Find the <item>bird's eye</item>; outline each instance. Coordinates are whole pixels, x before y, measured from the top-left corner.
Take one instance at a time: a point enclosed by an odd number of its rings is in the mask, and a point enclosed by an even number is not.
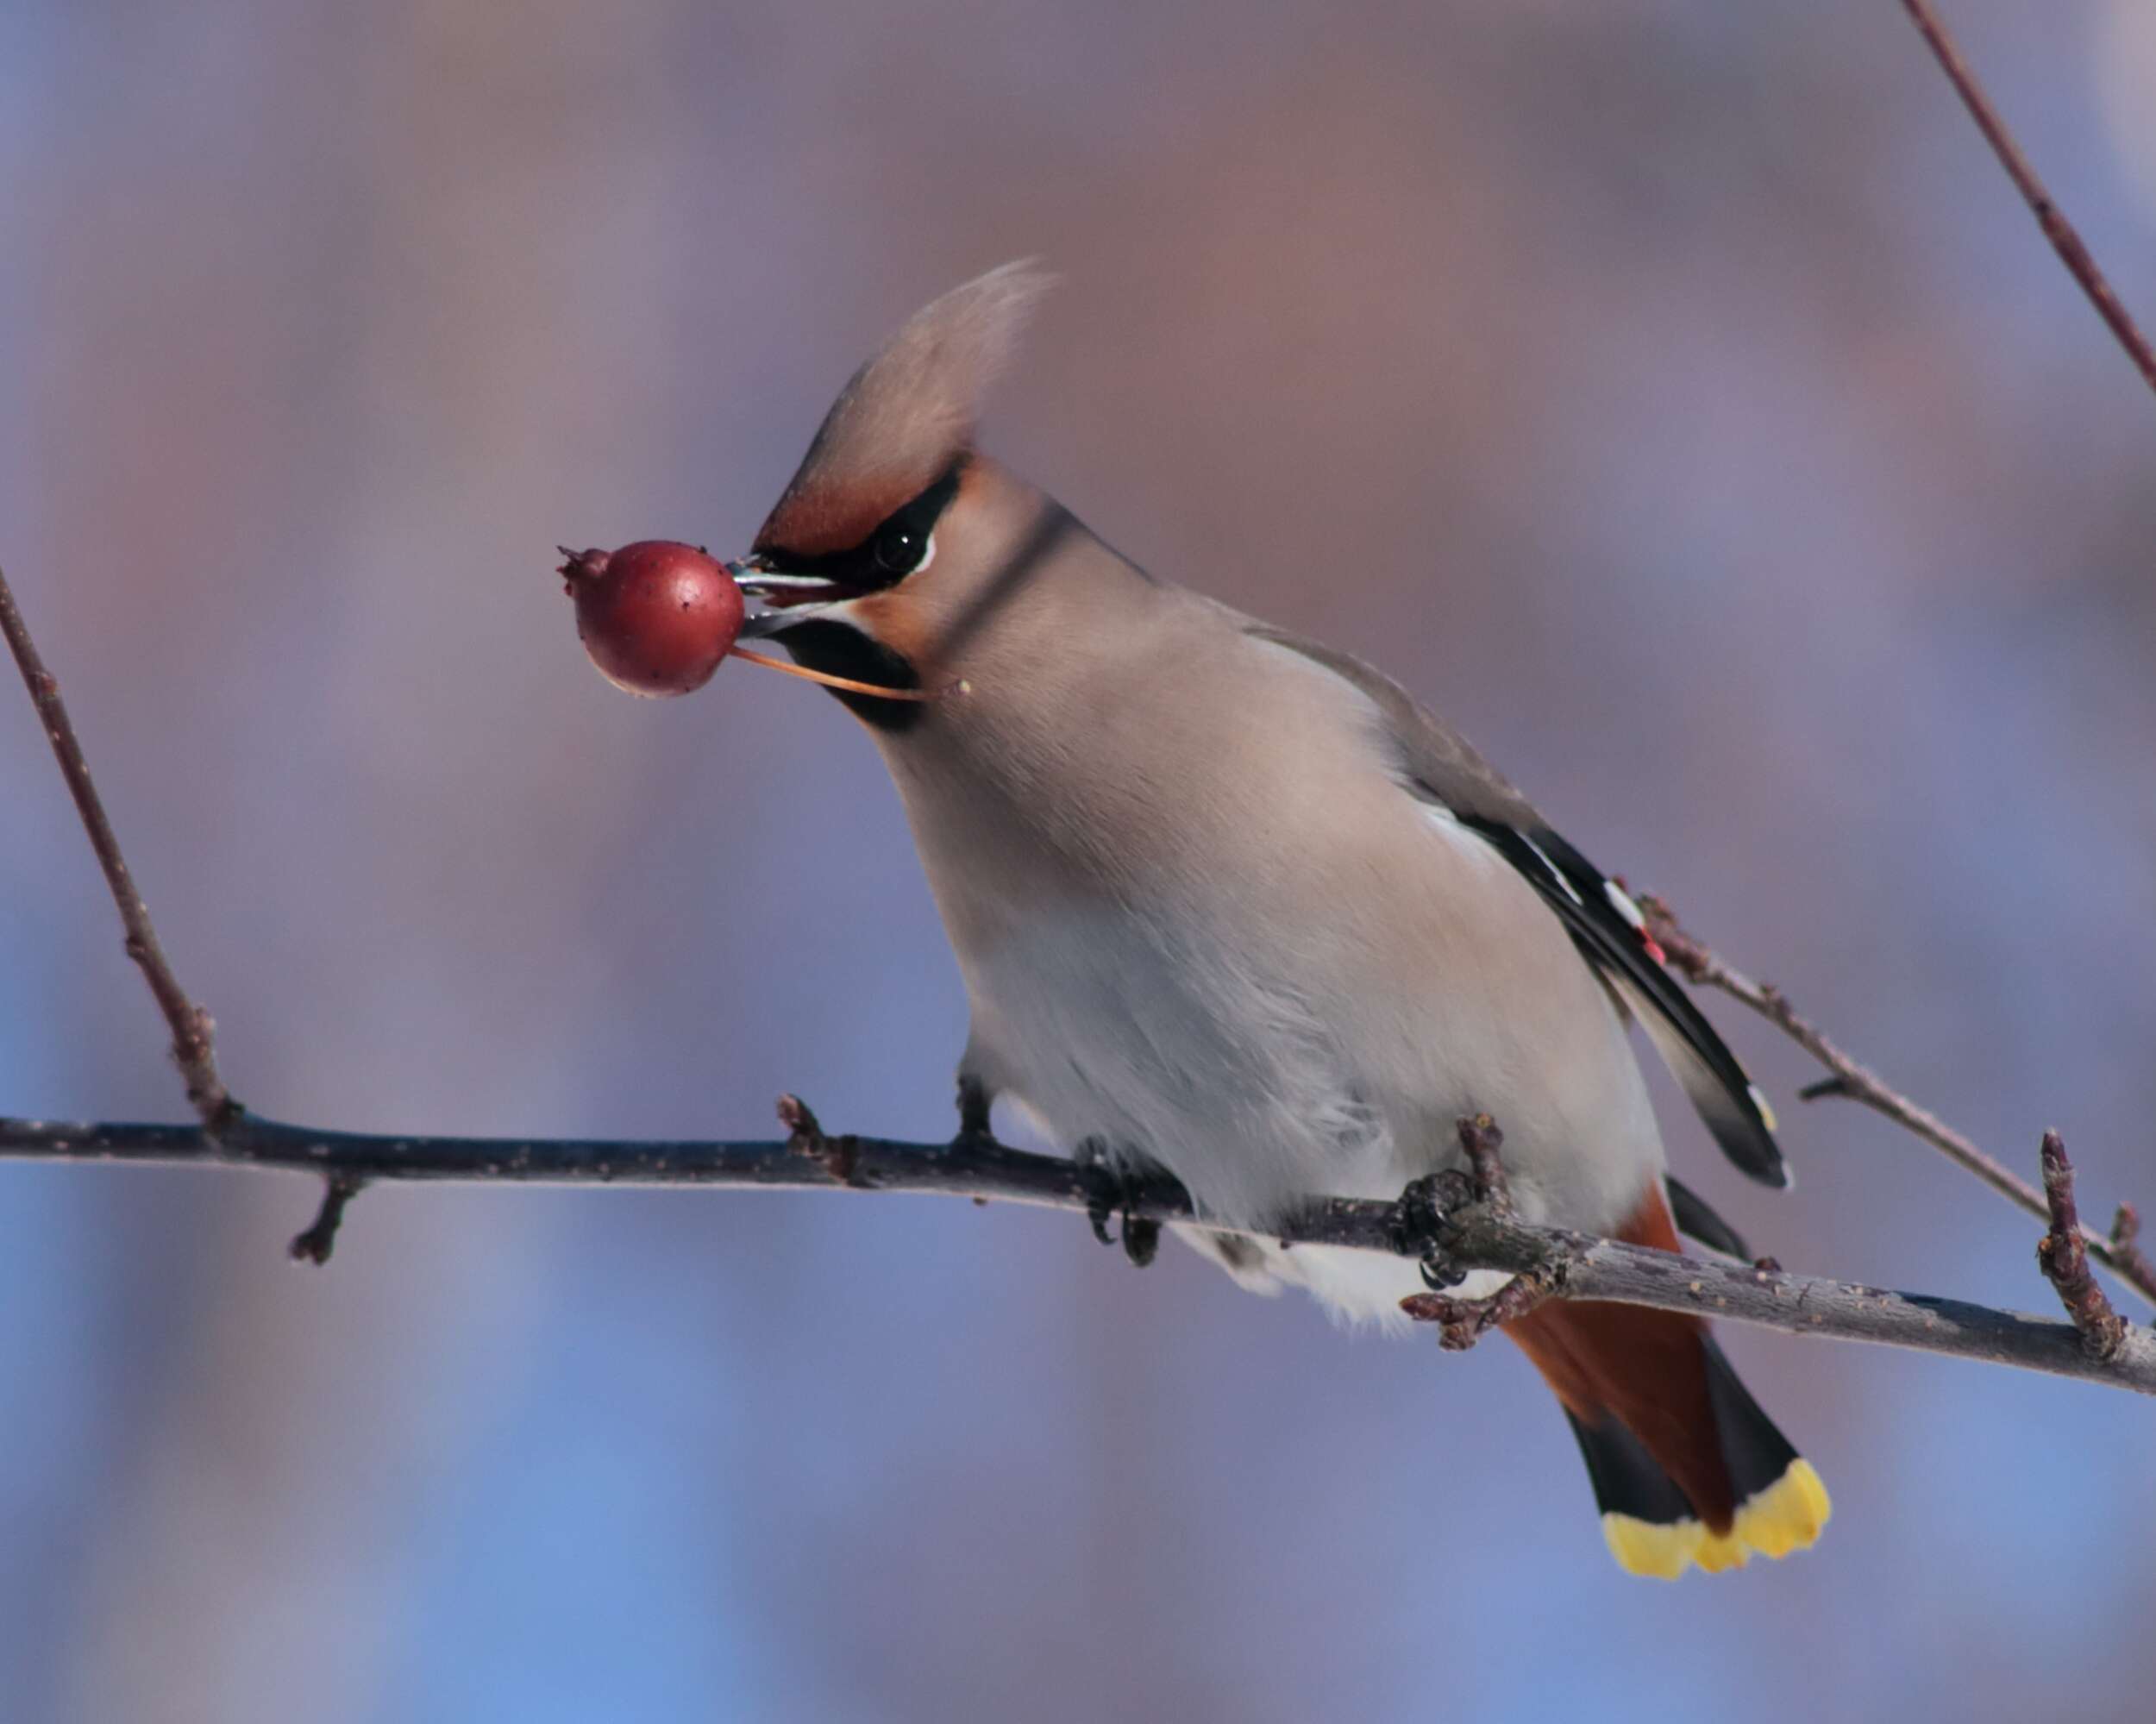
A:
[[[878,530],[874,545],[874,556],[880,567],[893,576],[902,576],[913,571],[920,561],[925,536],[905,520],[888,521]]]

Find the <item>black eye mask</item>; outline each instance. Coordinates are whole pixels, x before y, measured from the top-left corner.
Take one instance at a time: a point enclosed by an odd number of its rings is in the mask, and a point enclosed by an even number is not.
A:
[[[862,542],[842,550],[807,557],[777,548],[764,552],[755,560],[761,568],[775,575],[811,577],[830,583],[830,591],[814,595],[819,602],[836,602],[892,587],[919,567],[926,556],[936,524],[958,488],[965,463],[961,456],[930,486],[887,517]]]

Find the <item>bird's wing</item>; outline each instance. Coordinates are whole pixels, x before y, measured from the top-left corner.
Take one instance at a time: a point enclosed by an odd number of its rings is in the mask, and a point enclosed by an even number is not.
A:
[[[1250,625],[1252,636],[1296,652],[1348,681],[1376,706],[1395,749],[1407,789],[1446,809],[1512,865],[1561,919],[1579,950],[1634,1013],[1727,1157],[1741,1170],[1765,1185],[1786,1187],[1790,1178],[1775,1139],[1771,1113],[1756,1086],[1664,963],[1637,906],[1621,887],[1545,823],[1533,806],[1471,747],[1380,672],[1351,655],[1263,625]]]

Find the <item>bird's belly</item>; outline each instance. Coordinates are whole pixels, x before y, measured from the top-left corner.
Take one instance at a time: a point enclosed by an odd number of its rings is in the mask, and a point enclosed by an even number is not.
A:
[[[1031,913],[1000,918],[990,938],[957,941],[975,1009],[968,1066],[990,1088],[1021,1099],[1066,1148],[1094,1137],[1154,1158],[1181,1180],[1204,1210],[1239,1225],[1263,1226],[1315,1194],[1390,1199],[1407,1180],[1457,1161],[1455,1123],[1462,1113],[1489,1111],[1506,1132],[1506,1159],[1523,1214],[1597,1231],[1628,1215],[1662,1159],[1652,1111],[1616,1010],[1547,911],[1529,897],[1516,924],[1495,918],[1425,925],[1407,902],[1376,929],[1359,931],[1315,893],[1316,915],[1244,908],[1240,893],[1196,904],[1187,895],[1161,906],[1067,892],[1031,895]]]
[[[1203,1213],[1234,1226],[1265,1226],[1314,1194],[1392,1199],[1409,1179],[1440,1163],[1451,1146],[1433,1110],[1405,1125],[1373,1099],[1368,1080],[1286,986],[1200,965],[1125,926],[1097,922],[1044,939],[1032,932],[978,967],[971,1066],[1069,1149],[1090,1140],[1159,1163],[1187,1186]],[[1245,1237],[1228,1254],[1200,1228],[1176,1230],[1255,1291],[1305,1288],[1338,1318],[1395,1331],[1407,1327],[1399,1302],[1424,1286],[1413,1263],[1367,1251],[1299,1246]],[[1508,1277],[1477,1271],[1459,1291],[1469,1297],[1493,1292]]]
[[[975,1008],[968,1065],[993,1088],[1022,1103],[1065,1148],[1097,1138],[1112,1153],[1136,1154],[1159,1163],[1184,1183],[1204,1212],[1238,1225],[1263,1225],[1311,1194],[1395,1195],[1413,1169],[1398,1149],[1398,1125],[1293,971],[1244,948],[1175,940],[1119,906],[1037,914],[967,965]]]

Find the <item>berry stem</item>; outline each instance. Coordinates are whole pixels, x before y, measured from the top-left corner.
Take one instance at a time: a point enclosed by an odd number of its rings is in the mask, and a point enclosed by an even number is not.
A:
[[[838,690],[897,700],[925,701],[934,698],[930,691],[886,686],[820,672],[736,646],[730,649],[730,655],[756,665]]]

